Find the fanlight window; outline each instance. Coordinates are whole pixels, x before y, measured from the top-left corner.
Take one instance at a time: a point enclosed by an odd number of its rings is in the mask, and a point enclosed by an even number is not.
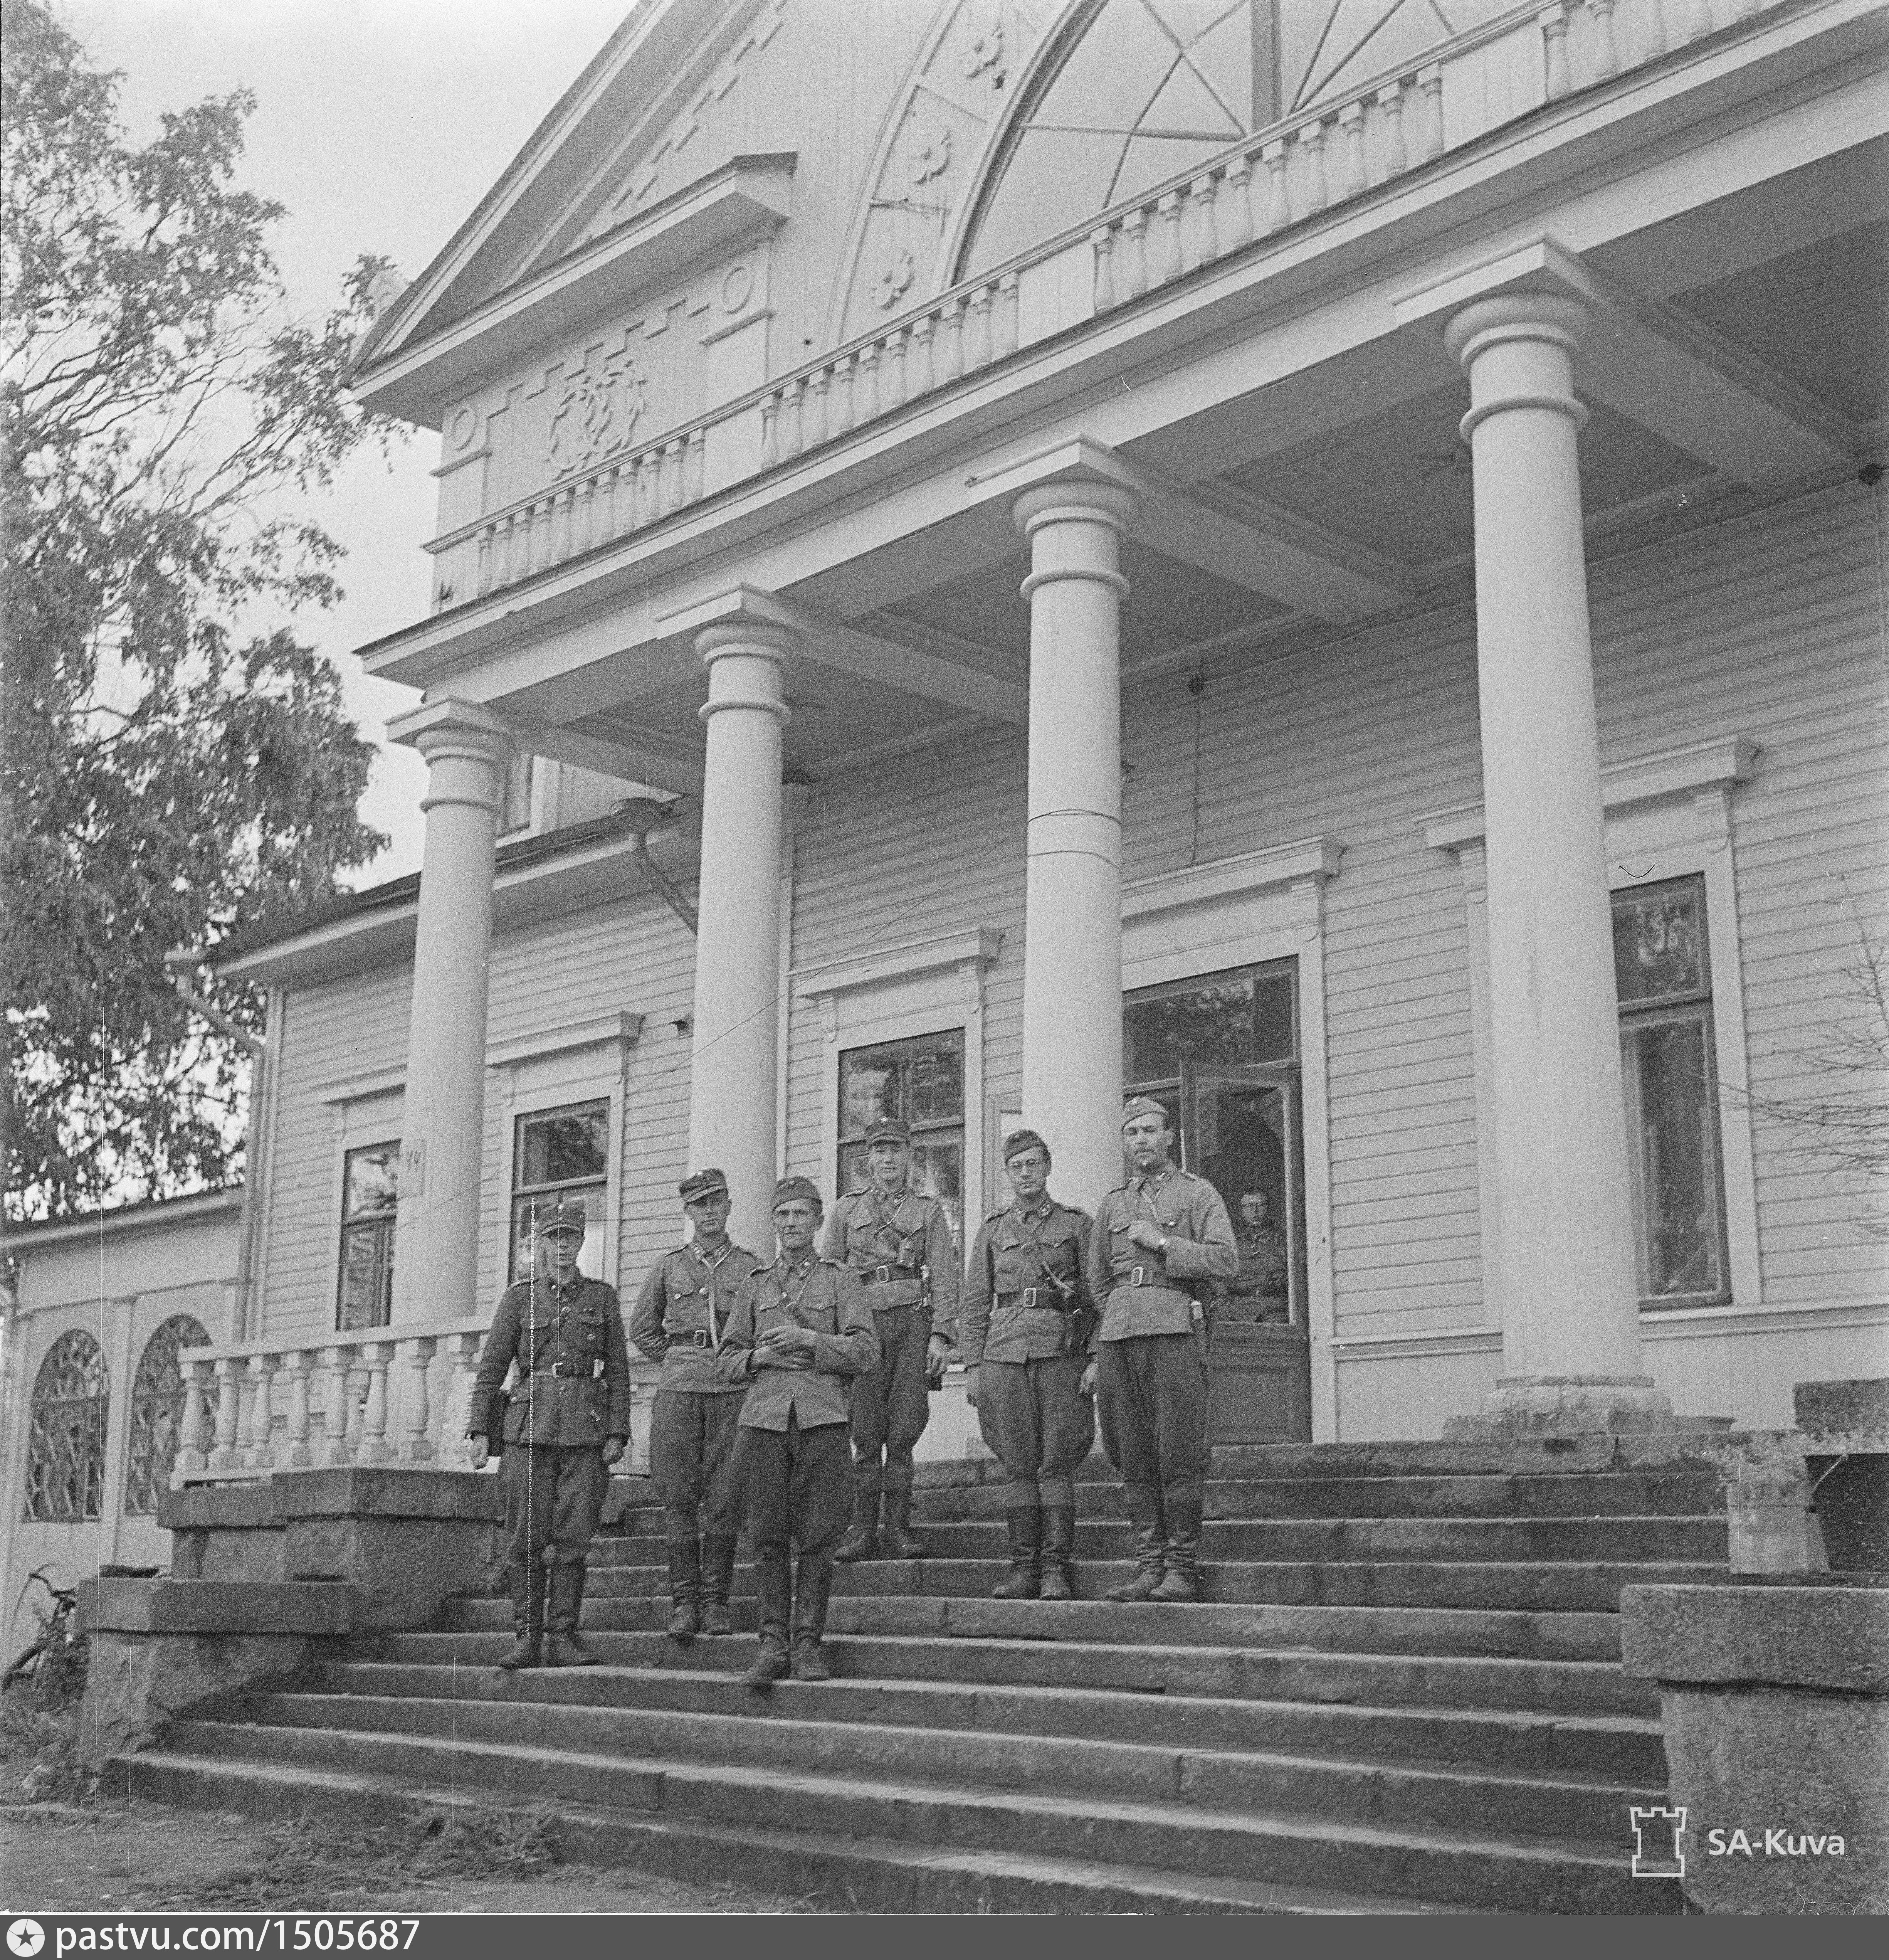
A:
[[[30,1405],[30,1438],[24,1515],[27,1522],[56,1522],[97,1519],[101,1516],[103,1477],[109,1402],[109,1375],[103,1351],[95,1339],[75,1329],[59,1338],[45,1357],[36,1380]]]
[[[180,1315],[164,1322],[147,1344],[135,1382],[125,1508],[126,1516],[154,1515],[160,1492],[168,1487],[180,1440],[186,1397],[179,1357],[181,1349],[210,1345],[210,1337],[202,1326],[189,1315]]]
[[[1458,33],[1515,9],[1515,0],[1091,0],[1070,21],[1013,129],[973,226],[959,277],[972,278],[1045,239],[1189,168],[1245,136],[1415,58]]]

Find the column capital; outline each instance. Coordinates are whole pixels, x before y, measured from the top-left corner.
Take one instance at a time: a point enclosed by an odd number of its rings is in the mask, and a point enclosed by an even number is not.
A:
[[[1083,477],[1069,477],[1036,485],[1016,496],[1010,508],[1013,523],[1028,536],[1033,536],[1040,526],[1060,521],[1105,523],[1118,533],[1124,533],[1140,514],[1140,498],[1125,485]]]
[[[1588,307],[1576,299],[1561,294],[1533,291],[1514,291],[1475,300],[1450,317],[1445,326],[1442,337],[1451,358],[1467,371],[1487,348],[1507,342],[1544,342],[1563,348],[1572,360],[1592,326],[1593,315]]]
[[[390,719],[386,724],[390,741],[415,748],[430,761],[442,753],[463,754],[490,762],[501,769],[519,747],[518,739],[504,717],[479,704],[449,698],[427,702]]]

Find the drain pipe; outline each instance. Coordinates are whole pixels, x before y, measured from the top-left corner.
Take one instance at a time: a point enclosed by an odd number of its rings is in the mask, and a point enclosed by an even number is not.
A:
[[[677,915],[693,937],[699,933],[698,912],[648,854],[648,832],[652,826],[669,816],[676,806],[649,797],[630,797],[612,804],[609,813],[631,838],[631,861],[645,880]]]

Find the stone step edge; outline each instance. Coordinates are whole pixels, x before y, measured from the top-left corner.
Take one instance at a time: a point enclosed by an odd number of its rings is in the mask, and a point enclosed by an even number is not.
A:
[[[644,1757],[631,1758],[542,1746],[403,1732],[185,1720],[174,1724],[173,1736],[185,1755],[192,1736],[213,1729],[241,1737],[246,1748],[303,1735],[323,1734],[393,1746],[405,1743],[452,1756],[478,1753],[523,1764],[544,1760],[660,1779],[682,1788],[704,1781],[739,1782],[782,1790],[813,1790],[871,1803],[892,1789],[920,1809],[968,1804],[1068,1814],[1067,1803],[1032,1791],[965,1783],[883,1781],[859,1774],[745,1764],[714,1764]],[[1220,1809],[1168,1799],[1097,1798],[1091,1792],[1083,1813],[1127,1825],[1181,1830],[1210,1828],[1277,1838],[1327,1840],[1337,1834],[1388,1850],[1448,1854],[1466,1850],[1617,1876],[1623,1853],[1614,1844],[1598,1841],[1553,1840],[1437,1826],[1387,1826],[1356,1819]],[[293,1744],[284,1742],[285,1756],[269,1759],[292,1765]]]
[[[688,1759],[701,1767],[785,1767],[728,1753],[753,1726],[771,1733],[830,1729],[864,1748],[874,1738],[919,1746],[924,1738],[1006,1739],[1021,1752],[1034,1744],[1067,1745],[1077,1750],[1118,1750],[1148,1758],[1223,1758],[1274,1768],[1283,1774],[1318,1771],[1401,1777],[1437,1783],[1617,1796],[1624,1802],[1650,1805],[1666,1800],[1666,1787],[1622,1780],[1611,1774],[1460,1764],[1434,1758],[1383,1757],[1348,1752],[1316,1755],[1259,1748],[1211,1748],[1194,1744],[1018,1731],[1001,1738],[994,1731],[918,1723],[857,1722],[826,1724],[815,1714],[774,1715],[759,1711],[675,1710],[555,1702],[515,1702],[494,1699],[481,1703],[485,1707],[577,1707],[620,1716],[705,1724],[714,1732],[702,1739],[706,1753]],[[249,1704],[258,1726],[439,1739],[443,1729],[452,1739],[454,1710],[463,1704],[440,1697],[354,1695],[280,1689],[252,1696]],[[367,1711],[366,1704],[437,1710],[435,1729],[370,1726],[349,1718]],[[863,1768],[837,1773],[873,1786],[889,1780]],[[306,1710],[311,1718],[331,1715],[339,1719],[273,1720],[301,1712],[284,1704],[316,1704]],[[500,1745],[550,1753],[555,1743],[502,1742]],[[1212,1807],[1176,1799],[1187,1810],[1211,1812]],[[638,1757],[639,1765],[660,1768],[660,1761]],[[795,1770],[795,1774],[826,1775],[835,1771]],[[1011,1786],[964,1786],[1009,1792]],[[1036,1789],[1067,1787],[1045,1780]],[[1520,1838],[1539,1842],[1538,1833],[1522,1832]]]
[[[367,1809],[377,1815],[407,1815],[413,1806],[441,1810],[488,1810],[524,1815],[549,1809],[558,1848],[615,1853],[608,1864],[568,1857],[598,1869],[628,1868],[679,1877],[700,1876],[701,1864],[687,1856],[694,1847],[713,1847],[717,1876],[738,1866],[752,1885],[788,1898],[830,1898],[834,1910],[942,1913],[1029,1910],[1013,1904],[997,1908],[978,1899],[976,1889],[996,1878],[1018,1888],[1088,1895],[1089,1902],[1042,1903],[1042,1912],[1145,1913],[1202,1911],[1299,1915],[1491,1914],[1494,1910],[1420,1900],[1011,1853],[952,1852],[893,1841],[672,1819],[563,1802],[520,1803],[514,1795],[477,1786],[415,1784],[396,1777],[223,1758],[210,1761],[170,1751],[110,1758],[105,1772],[127,1783],[202,1780],[218,1808],[235,1793],[280,1801],[248,1815],[297,1814],[325,1792],[345,1803],[350,1822]],[[881,1879],[887,1870],[927,1887],[905,1904],[876,1904],[858,1896],[857,1887]],[[797,1892],[809,1874],[810,1855],[834,1869],[814,1893]]]

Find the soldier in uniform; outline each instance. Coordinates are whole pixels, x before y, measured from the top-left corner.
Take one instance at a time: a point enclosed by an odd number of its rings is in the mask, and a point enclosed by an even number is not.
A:
[[[577,1636],[589,1545],[601,1522],[609,1466],[622,1456],[630,1434],[630,1386],[627,1344],[615,1289],[580,1273],[577,1263],[587,1221],[581,1205],[561,1199],[540,1224],[533,1275],[504,1293],[472,1386],[467,1426],[472,1466],[482,1468],[491,1450],[492,1399],[514,1362],[517,1376],[503,1425],[498,1478],[509,1541],[516,1646],[498,1665],[510,1670],[545,1664],[553,1667],[596,1664]],[[543,1559],[548,1548],[552,1561],[548,1581]]]
[[[1103,1312],[1097,1380],[1098,1411],[1105,1452],[1123,1478],[1135,1540],[1137,1575],[1108,1592],[1110,1599],[1189,1601],[1197,1599],[1203,1484],[1210,1452],[1207,1349],[1210,1332],[1201,1297],[1213,1282],[1232,1280],[1239,1262],[1226,1204],[1210,1182],[1172,1165],[1170,1118],[1160,1102],[1140,1096],[1127,1103],[1121,1129],[1134,1175],[1102,1201],[1092,1233],[1095,1283]]]
[[[1240,1198],[1241,1222],[1235,1235],[1239,1269],[1232,1285],[1226,1311],[1228,1320],[1239,1322],[1286,1319],[1289,1316],[1287,1285],[1288,1252],[1285,1236],[1270,1220],[1270,1195],[1265,1189],[1258,1188],[1242,1192]]]
[[[1038,1132],[1024,1128],[1006,1138],[1002,1150],[1013,1202],[991,1213],[975,1236],[965,1278],[959,1325],[959,1354],[967,1370],[967,1398],[978,1411],[981,1434],[1006,1468],[1011,1575],[994,1589],[997,1599],[1072,1599],[1075,1472],[1094,1442],[1093,1372],[1099,1322],[1088,1273],[1093,1221],[1084,1211],[1059,1204],[1047,1193],[1051,1153]]]
[[[726,1230],[730,1198],[724,1173],[709,1168],[684,1179],[679,1190],[694,1231],[690,1242],[663,1256],[647,1276],[631,1318],[628,1338],[647,1359],[661,1364],[650,1437],[651,1471],[665,1509],[666,1548],[673,1612],[667,1635],[686,1643],[698,1632],[721,1637],[733,1632],[727,1605],[735,1561],[736,1529],[730,1471],[742,1390],[718,1373],[715,1364],[739,1284],[764,1263],[755,1255],[733,1243]]]
[[[886,1557],[915,1559],[927,1551],[908,1531],[914,1447],[928,1423],[930,1380],[952,1358],[959,1296],[956,1255],[943,1205],[910,1185],[910,1131],[898,1121],[882,1120],[868,1133],[870,1181],[866,1188],[839,1199],[825,1227],[822,1255],[848,1266],[859,1276],[873,1312],[881,1354],[876,1371],[856,1384],[853,1398],[854,1513],[852,1528],[835,1554],[844,1563]],[[886,1517],[882,1541],[878,1528],[882,1486]]]
[[[742,1678],[746,1685],[765,1688],[790,1671],[797,1681],[826,1681],[831,1674],[820,1651],[832,1578],[833,1545],[847,1519],[849,1388],[869,1376],[879,1359],[874,1319],[858,1278],[847,1267],[816,1256],[814,1246],[823,1211],[817,1188],[804,1178],[784,1178],[775,1185],[773,1217],[779,1249],[774,1263],[752,1272],[739,1288],[716,1365],[725,1381],[746,1387],[733,1452],[733,1478],[754,1551],[761,1637],[756,1659]],[[788,1565],[790,1538],[799,1543],[797,1594]]]

